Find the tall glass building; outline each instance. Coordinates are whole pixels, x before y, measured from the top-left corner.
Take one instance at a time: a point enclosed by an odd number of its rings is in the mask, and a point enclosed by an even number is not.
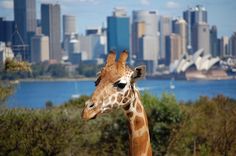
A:
[[[118,57],[123,50],[128,50],[129,54],[130,52],[130,21],[129,16],[128,18],[124,9],[117,9],[117,7],[113,13],[113,16],[109,16],[107,19],[107,26],[108,24],[107,31],[107,39],[108,51],[113,50],[115,50]]]
[[[41,15],[42,33],[45,35],[49,37],[49,56],[50,60],[55,60],[59,62],[61,61],[62,54],[61,53],[61,42],[60,44],[61,36],[61,30],[60,9],[60,5],[58,4],[42,4],[41,7]]]
[[[31,37],[33,37],[35,33],[36,29],[36,0],[14,0],[14,18],[16,26],[20,35],[20,37],[17,37],[16,36],[14,45],[21,45],[25,44],[29,46],[30,46],[31,41]],[[23,55],[26,55],[21,57],[26,60],[30,60],[30,54],[29,50],[30,48],[28,46],[26,53],[28,53]],[[23,39],[23,44],[22,42]],[[21,39],[22,37],[22,41]]]

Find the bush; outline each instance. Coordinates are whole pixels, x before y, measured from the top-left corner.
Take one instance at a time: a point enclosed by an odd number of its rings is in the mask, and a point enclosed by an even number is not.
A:
[[[128,130],[126,126],[127,121],[124,116],[122,111],[115,111],[110,114],[103,115],[96,119],[85,123],[81,118],[81,112],[85,101],[90,97],[86,96],[82,96],[78,99],[71,100],[63,105],[57,107],[55,106],[50,109],[33,110],[25,109],[10,109],[0,110],[0,155],[77,155],[81,156],[88,155],[101,155],[105,156],[116,155],[128,155]],[[153,151],[154,155],[227,155],[234,155],[236,147],[236,138],[235,134],[236,128],[236,101],[222,96],[218,96],[214,98],[210,99],[206,97],[202,97],[198,100],[190,105],[180,104],[176,101],[175,96],[164,94],[159,98],[153,96],[147,93],[143,93],[142,98],[149,120],[149,126]]]

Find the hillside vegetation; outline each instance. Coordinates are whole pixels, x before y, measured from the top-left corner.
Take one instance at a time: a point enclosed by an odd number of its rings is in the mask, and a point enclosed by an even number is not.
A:
[[[121,110],[97,118],[88,122],[83,122],[80,116],[82,108],[88,96],[82,96],[78,99],[69,101],[61,106],[55,107],[51,106],[44,109],[31,110],[29,109],[10,109],[2,108],[0,111],[0,155],[9,156],[23,156],[27,155],[40,156],[52,156],[57,155],[62,156],[66,155],[77,156],[122,156],[128,155],[128,130],[126,126],[126,119]],[[165,155],[178,156],[199,155],[206,156],[211,155],[218,156],[234,156],[236,152],[236,101],[223,96],[218,96],[211,99],[207,97],[200,97],[196,102],[178,103],[174,96],[165,94],[158,98],[146,93],[142,94],[142,100],[148,115],[151,139],[154,155]]]

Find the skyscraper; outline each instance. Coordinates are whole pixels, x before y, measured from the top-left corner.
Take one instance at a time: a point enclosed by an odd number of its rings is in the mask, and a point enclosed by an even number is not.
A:
[[[185,11],[183,13],[183,17],[186,22],[187,22],[188,34],[187,45],[188,43],[187,48],[189,53],[193,53],[194,52],[192,48],[193,40],[192,42],[193,38],[192,32],[193,34],[193,28],[195,24],[200,23],[206,23],[208,22],[207,11],[202,5],[196,5],[195,7],[189,8]]]
[[[5,42],[7,44],[12,44],[13,41],[14,43],[14,38],[12,37],[14,30],[15,26],[15,22],[13,21],[7,21],[0,17],[0,41]]]
[[[194,24],[193,29],[192,37],[193,39],[192,38],[193,51],[195,52],[200,49],[204,49],[205,54],[209,53],[210,51],[210,42],[209,29],[209,25],[205,23],[196,23],[198,24]]]
[[[165,59],[166,49],[166,36],[170,35],[172,32],[172,22],[170,17],[164,16],[160,16],[159,22],[160,36],[160,54],[159,58],[164,60]]]
[[[76,18],[75,16],[67,15],[63,15],[63,40],[65,40],[65,36],[68,35],[72,35],[70,34],[76,33]]]
[[[31,61],[35,63],[39,63],[44,61],[48,61],[49,59],[49,41],[48,37],[41,34],[42,35],[34,35],[36,36],[32,37],[32,41],[31,44],[32,42],[31,50],[32,54],[30,55],[32,56],[31,59],[32,59]]]
[[[20,45],[24,44],[28,45],[27,48],[26,53],[28,54],[21,54],[24,56],[22,56],[24,60],[30,60],[30,47],[31,37],[35,34],[36,28],[36,0],[14,0],[14,18],[16,26],[22,39],[21,41],[20,37],[18,37],[16,39],[14,45]],[[22,42],[23,39],[23,44]]]
[[[61,31],[60,9],[60,5],[58,4],[42,4],[41,7],[41,14],[42,32],[43,34],[49,37],[49,57],[51,60],[55,60],[59,62],[61,61],[62,54],[61,53],[61,46],[60,42],[61,38]]]
[[[159,48],[158,37],[158,28],[157,15],[155,11],[148,11],[141,10],[137,11],[133,11],[132,36],[133,34],[132,41],[132,46],[133,54],[136,55],[138,60],[148,60],[157,61],[158,57]]]
[[[119,54],[124,50],[128,50],[130,53],[130,20],[126,13],[126,12],[124,9],[116,8],[113,13],[113,16],[111,16],[107,17],[107,37],[108,51],[113,50],[114,50],[117,52],[117,56],[121,55]]]
[[[229,50],[228,46],[229,42],[229,38],[226,36],[222,36],[220,39],[220,55],[221,57],[225,57],[229,56],[228,52]]]
[[[182,50],[181,52],[181,36],[177,34],[171,33],[173,34],[171,34],[167,36],[166,37],[166,55],[165,64],[168,65],[169,65],[180,58],[183,52]]]
[[[231,56],[236,57],[236,32],[234,32],[231,37],[230,40],[231,45],[229,46],[231,46],[230,49],[231,53],[230,51],[231,55]]]
[[[176,21],[175,19],[174,26],[174,31],[172,31],[180,36],[181,44],[181,51],[182,53],[187,52],[187,24],[185,20],[183,19],[177,19]]]
[[[217,28],[215,25],[211,27],[210,32],[210,52],[213,57],[220,56],[220,51],[219,53],[217,46],[218,48],[217,37]]]

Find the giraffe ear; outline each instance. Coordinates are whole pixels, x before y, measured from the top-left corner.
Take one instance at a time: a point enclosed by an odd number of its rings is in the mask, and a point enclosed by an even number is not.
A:
[[[136,67],[134,70],[134,72],[132,76],[132,80],[135,81],[140,79],[144,79],[146,74],[146,66],[144,65],[143,65]]]

